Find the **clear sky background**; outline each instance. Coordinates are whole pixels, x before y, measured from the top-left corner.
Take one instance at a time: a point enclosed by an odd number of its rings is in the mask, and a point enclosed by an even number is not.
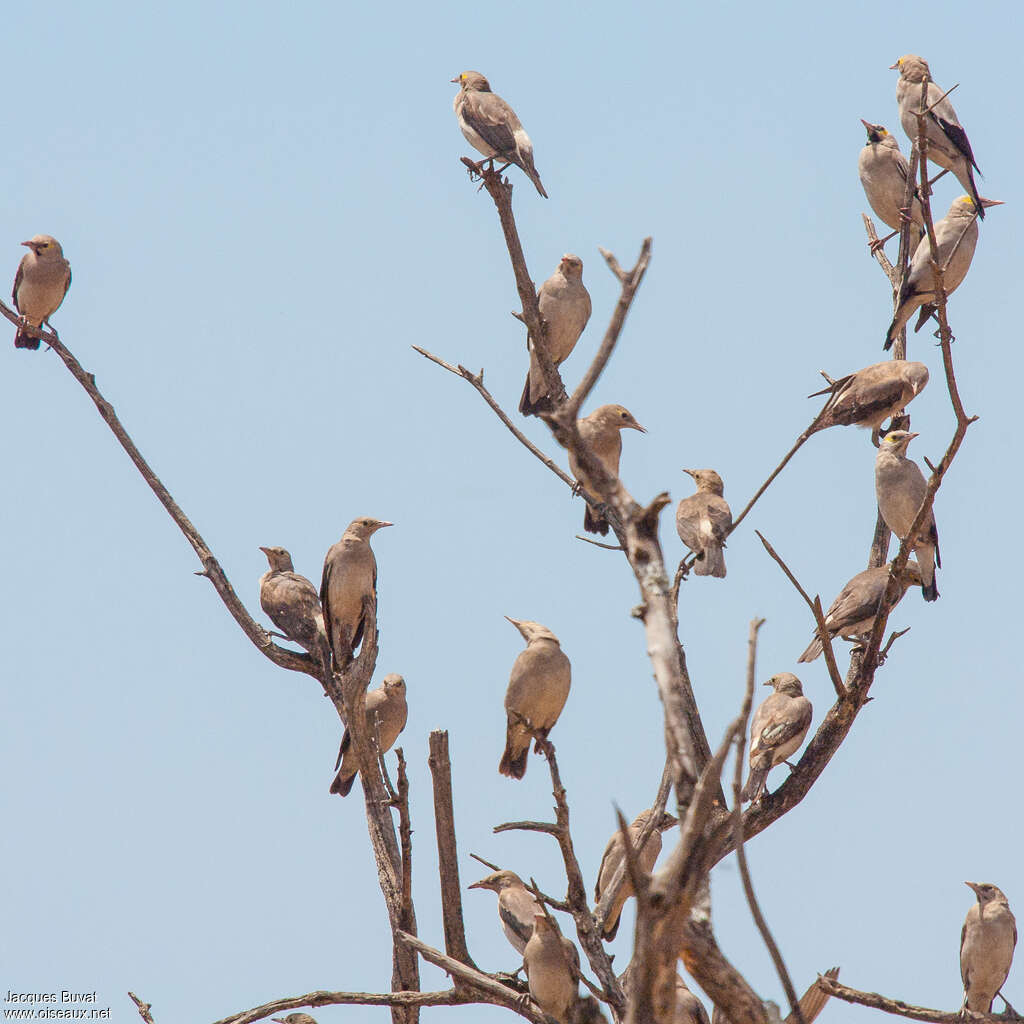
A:
[[[324,553],[357,514],[396,522],[378,536],[381,648],[378,671],[407,677],[416,901],[422,937],[442,946],[427,751],[430,729],[450,730],[463,882],[482,876],[471,850],[562,892],[561,861],[549,836],[491,833],[496,822],[551,815],[549,775],[535,758],[520,784],[498,777],[507,677],[522,642],[503,614],[547,623],[573,661],[573,691],[553,735],[572,806],[575,847],[591,884],[619,804],[630,817],[651,802],[662,766],[662,718],[625,559],[577,541],[584,506],[514,440],[470,387],[412,352],[414,343],[485,373],[495,397],[513,413],[527,367],[513,278],[491,201],[466,179],[449,78],[480,69],[528,127],[548,202],[513,168],[515,209],[532,276],[540,284],[567,250],[581,254],[595,315],[564,373],[572,387],[595,351],[618,292],[597,245],[631,265],[644,235],[654,235],[653,261],[617,351],[589,404],[622,402],[650,432],[625,434],[621,475],[637,499],[691,493],[681,467],[716,467],[737,511],[816,412],[819,368],[837,376],[877,361],[891,312],[888,284],[866,250],[856,166],[865,117],[899,131],[892,63],[907,51],[924,55],[953,100],[985,174],[981,194],[1009,201],[986,218],[971,273],[949,307],[966,410],[981,415],[935,504],[944,561],[935,605],[910,592],[890,621],[913,630],[895,646],[851,735],[805,801],[749,847],[756,887],[799,990],[834,963],[849,984],[948,1011],[959,1007],[958,931],[973,898],[963,880],[995,881],[1024,909],[1020,799],[1020,332],[1017,89],[1020,38],[1011,3],[705,4],[293,5],[172,3],[18,4],[6,12],[5,154],[0,166],[0,254],[10,280],[31,234],[54,233],[73,265],[74,283],[54,322],[256,613],[263,544],[288,546],[299,570],[318,583]],[[383,990],[390,984],[390,941],[358,792],[344,801],[327,794],[341,726],[315,680],[273,667],[235,627],[183,539],[54,354],[14,351],[0,348],[6,584],[0,591],[5,656],[0,748],[3,873],[0,990],[95,990],[118,1022],[136,1019],[128,988],[152,1003],[158,1024],[211,1020],[275,998],[320,989]],[[696,579],[683,586],[680,631],[707,731],[714,744],[741,703],[748,620],[764,615],[757,680],[795,669],[813,620],[752,533],[758,527],[826,605],[866,560],[874,519],[873,450],[864,432],[840,427],[812,439],[729,542],[727,581]],[[767,999],[783,996],[728,860],[713,875],[715,925],[723,949]],[[909,346],[932,370],[932,383],[912,407],[916,458],[938,460],[955,426],[933,341],[924,331]],[[464,898],[472,954],[487,969],[513,969],[518,959],[501,934],[490,892]],[[833,694],[821,660],[798,671],[820,722]],[[315,1012],[321,1024],[386,1020],[386,1009],[329,1007]],[[822,1020],[865,1022],[874,1012],[832,1002]],[[430,1018],[497,1021],[502,1010],[442,1009]],[[661,521],[667,561],[682,555],[669,510]],[[624,969],[632,940],[631,909],[613,947]],[[565,463],[541,422],[527,422],[528,436]],[[961,191],[949,177],[936,186],[940,214]],[[1006,986],[1012,1002],[1024,1000],[1020,965]],[[424,988],[447,981],[424,965]]]

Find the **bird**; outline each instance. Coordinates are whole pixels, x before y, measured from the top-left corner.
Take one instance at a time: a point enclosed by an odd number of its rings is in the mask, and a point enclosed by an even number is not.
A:
[[[607,404],[599,407],[587,416],[576,421],[581,439],[609,474],[617,477],[622,447],[620,431],[629,428],[646,434],[646,429],[638,423],[628,410],[617,404]],[[569,456],[570,470],[579,482],[581,489],[593,499],[600,500],[596,490],[587,477],[574,452],[570,451]],[[584,529],[588,532],[606,535],[609,529],[607,521],[599,512],[588,504],[585,510]]]
[[[335,671],[344,671],[362,641],[367,604],[376,600],[377,566],[368,540],[377,530],[394,524],[369,517],[360,517],[350,523],[340,540],[329,549],[325,558],[320,594],[325,626],[334,661]]]
[[[1005,982],[1012,962],[1017,936],[1014,916],[1009,907],[1007,898],[998,887],[990,883],[968,882],[964,883],[976,893],[977,900],[969,909],[961,932],[960,964],[965,993],[963,1005],[966,1009],[982,1013],[990,1013],[993,1001]]]
[[[807,397],[830,394],[823,411],[812,426],[811,434],[838,425],[854,425],[877,432],[883,422],[905,408],[928,383],[929,373],[925,363],[893,359],[871,365],[837,380],[828,387]]]
[[[541,1008],[562,1024],[566,1024],[568,1013],[578,994],[578,983],[574,977],[573,966],[573,956],[569,947],[575,954],[575,948],[568,939],[564,939],[545,914],[539,913],[534,916],[533,932],[523,951],[523,960],[531,997]]]
[[[614,880],[619,868],[625,861],[622,831],[617,829],[608,841],[599,868],[598,877],[595,887],[595,903],[599,903]],[[657,824],[636,856],[638,866],[643,873],[650,874],[662,849],[661,833],[679,823],[671,814],[662,812]],[[627,899],[635,894],[627,871],[604,919],[601,936],[607,941],[613,940],[618,930],[621,912]],[[628,827],[630,841],[634,848],[653,813],[651,808],[640,813]]]
[[[379,750],[382,755],[390,750],[405,727],[407,720],[406,686],[404,678],[397,674],[389,674],[384,677],[382,685],[366,694],[365,703],[366,722],[371,733],[376,726],[379,743]],[[330,792],[344,797],[350,792],[359,769],[355,752],[352,747],[350,729],[346,728],[342,739],[336,764],[337,775],[331,785]]]
[[[314,1018],[305,1013],[292,1013],[283,1018],[271,1018],[276,1024],[317,1024]]]
[[[592,308],[590,295],[582,281],[583,262],[577,255],[567,253],[561,259],[554,273],[543,283],[538,293],[539,312],[545,323],[544,349],[556,368],[570,356],[589,320]],[[531,337],[530,368],[519,407],[520,414],[533,415],[545,406],[548,396],[543,374],[533,351],[539,340]]]
[[[840,634],[844,639],[852,640],[870,630],[879,611],[888,584],[891,562],[882,566],[868,569],[857,574],[847,582],[831,605],[825,617],[825,625],[831,639]],[[920,568],[913,559],[908,559],[899,580],[899,588],[890,606],[890,610],[900,601],[910,586],[923,584]],[[801,663],[813,661],[823,652],[822,639],[816,635],[807,648],[797,660]]]
[[[773,692],[758,706],[751,723],[749,758],[750,771],[741,795],[743,801],[758,801],[766,791],[766,781],[771,768],[786,761],[801,745],[808,731],[812,717],[812,703],[804,696],[801,682],[793,673],[783,672],[773,676],[762,685],[773,687]]]
[[[887,526],[902,542],[907,536],[925,497],[927,486],[923,473],[915,462],[907,457],[907,446],[919,434],[901,430],[888,432],[881,440],[875,462],[875,486],[879,510]],[[935,580],[935,566],[941,562],[934,512],[930,510],[915,540],[913,548],[922,575],[922,591],[925,601],[935,601],[939,596]]]
[[[1002,205],[1002,201],[980,199],[980,208],[968,195],[962,195],[953,202],[946,216],[934,225],[939,267],[943,269],[943,286],[947,296],[951,295],[964,280],[971,266],[978,238],[977,209]],[[888,350],[916,310],[921,309],[914,331],[919,330],[935,310],[934,278],[930,241],[924,236],[914,252],[906,278],[901,286],[897,310],[886,334],[884,349]]]
[[[44,326],[49,327],[49,318],[61,305],[71,283],[71,269],[59,242],[50,235],[38,234],[20,244],[31,250],[21,258],[15,278],[12,293],[14,307],[21,315],[25,325],[37,328]],[[36,350],[40,349],[40,340],[19,326],[15,338],[15,347]]]
[[[860,119],[867,132],[867,142],[859,153],[858,168],[861,183],[873,211],[893,232],[886,238],[871,243],[873,253],[898,232],[906,220],[911,220],[908,252],[913,253],[923,234],[923,212],[916,188],[912,190],[911,206],[908,214],[904,208],[909,170],[908,162],[901,152],[897,141],[884,126]]]
[[[723,496],[724,487],[722,479],[716,471],[709,469],[683,469],[695,481],[697,488],[696,493],[680,501],[676,513],[676,528],[681,541],[696,555],[695,574],[701,576],[726,577],[726,569],[723,551],[726,539],[732,528],[732,513]]]
[[[516,620],[506,616],[507,620],[515,626],[527,643],[514,662],[504,702],[507,715],[506,745],[499,766],[499,773],[518,780],[524,778],[532,733],[544,739],[556,723],[568,697],[571,683],[571,666],[568,658],[561,649],[557,637],[546,627],[536,622],[525,620]]]
[[[903,55],[889,69],[901,72],[897,84],[897,99],[902,127],[912,143],[916,143],[919,134],[917,114],[922,108],[922,83],[927,83],[924,108],[929,111],[925,118],[925,129],[928,148],[927,157],[935,164],[953,173],[978,206],[982,219],[984,215],[972,170],[980,170],[975,159],[966,133],[960,124],[952,104],[941,88],[932,81],[928,63],[918,55]]]
[[[270,568],[259,580],[261,607],[278,629],[318,659],[326,672],[330,667],[330,647],[327,638],[323,615],[317,590],[307,578],[295,572],[290,553],[284,547],[259,547],[267,557]]]
[[[671,988],[655,982],[652,996],[655,1001],[668,998],[671,994],[674,998],[674,1014],[672,1018],[673,1024],[711,1024],[707,1012],[700,1000],[690,991],[682,977],[676,974],[674,984]],[[636,968],[633,960],[618,980],[628,1001],[631,995]]]
[[[464,71],[450,82],[460,85],[460,91],[456,94],[453,105],[460,128],[467,141],[486,158],[502,160],[504,164],[501,170],[514,163],[524,171],[542,197],[548,197],[534,164],[532,143],[516,114],[505,100],[493,92],[486,77],[477,71]]]
[[[543,914],[541,906],[516,873],[508,870],[499,870],[470,885],[468,889],[489,889],[498,895],[498,911],[505,937],[521,955],[533,932],[535,915]]]

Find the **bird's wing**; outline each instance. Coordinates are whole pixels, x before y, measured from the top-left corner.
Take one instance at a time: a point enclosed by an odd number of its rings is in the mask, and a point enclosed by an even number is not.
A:
[[[72,274],[69,262],[67,265],[67,275],[65,284],[64,289],[64,295],[65,297],[70,287],[71,282],[72,278]]]
[[[505,927],[521,939],[525,943],[529,941],[532,935],[533,930],[532,925],[528,926],[511,910],[499,903],[499,916]]]
[[[602,894],[601,884],[606,865],[613,852],[620,844],[616,843],[616,837],[621,838],[617,832],[608,842],[604,851],[601,862],[599,867],[597,879],[595,883],[595,902],[600,902]],[[611,882],[611,877],[618,865],[611,869],[607,882]]]
[[[521,127],[515,114],[504,100],[492,93],[471,93],[463,107],[463,116],[472,129],[492,148],[501,154],[515,154],[517,149],[516,141],[513,133],[516,128]]]
[[[730,508],[724,499],[714,496],[706,503],[707,514],[713,530],[719,540],[724,541],[732,525],[732,517]]]
[[[325,628],[329,645],[333,652],[334,646],[332,617],[328,598],[332,575],[332,561],[329,556],[324,565],[319,596],[322,608]]]
[[[24,261],[26,257],[23,257],[19,264],[14,281],[12,292],[12,298],[15,309],[19,312],[21,312],[18,302],[18,290],[24,274],[23,269]]]
[[[798,716],[788,717],[774,717],[759,734],[760,749],[764,750],[779,747],[806,728],[807,722],[810,716],[809,709],[803,709]]]
[[[957,122],[948,120],[934,112],[930,116],[937,125],[958,150],[965,156],[968,161],[976,170],[980,171],[973,154],[969,140],[965,131]]]
[[[889,377],[874,381],[860,381],[856,387],[845,389],[842,394],[838,394],[833,406],[832,416],[839,425],[847,425],[867,419],[878,413],[891,407],[894,401],[898,401],[904,387],[900,380]]]

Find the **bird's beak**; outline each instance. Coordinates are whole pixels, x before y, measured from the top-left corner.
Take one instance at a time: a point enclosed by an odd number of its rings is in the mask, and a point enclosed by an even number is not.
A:
[[[687,469],[685,467],[682,471],[692,477],[695,477],[695,471],[691,469]]]
[[[873,125],[862,118],[861,117],[861,122],[863,126],[864,126],[866,130],[871,131],[873,127]]]
[[[897,60],[897,62],[890,66],[889,67],[890,70],[894,70],[899,69],[899,63]]]
[[[520,625],[522,620],[516,620],[513,618],[506,615],[505,618],[518,629]]]
[[[460,83],[460,77],[456,77],[450,80],[451,84],[456,84]]]
[[[1004,205],[1004,201],[1000,201],[987,199],[983,197],[978,197],[981,198],[982,206],[986,208],[999,205]],[[27,242],[22,244],[28,244]]]
[[[638,423],[634,422],[635,423],[629,424],[630,427],[639,431],[643,433],[647,432],[646,428]]]
[[[260,550],[269,557],[270,552],[268,548],[266,547],[260,546],[259,549]]]
[[[21,246],[27,247],[35,251],[35,247],[32,241],[28,240],[20,243]]]
[[[979,883],[974,883],[969,881],[965,881],[965,885],[972,889],[978,895],[978,890],[980,886]]]
[[[771,686],[772,684],[771,680],[768,680],[761,685],[766,686]]]
[[[921,435],[918,434],[920,433],[912,432],[908,434],[907,440],[909,444],[909,441]]]
[[[490,887],[485,884],[485,880],[480,880],[471,884],[466,888],[470,889],[481,888],[484,889]]]
[[[394,524],[393,522],[385,521],[378,521],[377,529],[393,526]]]

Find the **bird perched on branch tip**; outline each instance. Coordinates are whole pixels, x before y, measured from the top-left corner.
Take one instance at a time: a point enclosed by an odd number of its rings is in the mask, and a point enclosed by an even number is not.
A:
[[[732,527],[732,515],[728,504],[723,497],[724,489],[723,481],[716,471],[709,469],[683,469],[695,482],[698,489],[696,493],[680,501],[676,514],[676,528],[680,539],[696,556],[694,571],[697,576],[726,577],[724,550],[726,539]]]
[[[38,234],[20,244],[31,250],[22,257],[16,273],[12,293],[14,309],[20,313],[25,324],[36,328],[49,327],[49,318],[60,306],[70,286],[71,280],[70,264],[64,256],[59,242],[50,235]],[[16,332],[14,347],[35,350],[40,348],[40,339],[19,327]]]

